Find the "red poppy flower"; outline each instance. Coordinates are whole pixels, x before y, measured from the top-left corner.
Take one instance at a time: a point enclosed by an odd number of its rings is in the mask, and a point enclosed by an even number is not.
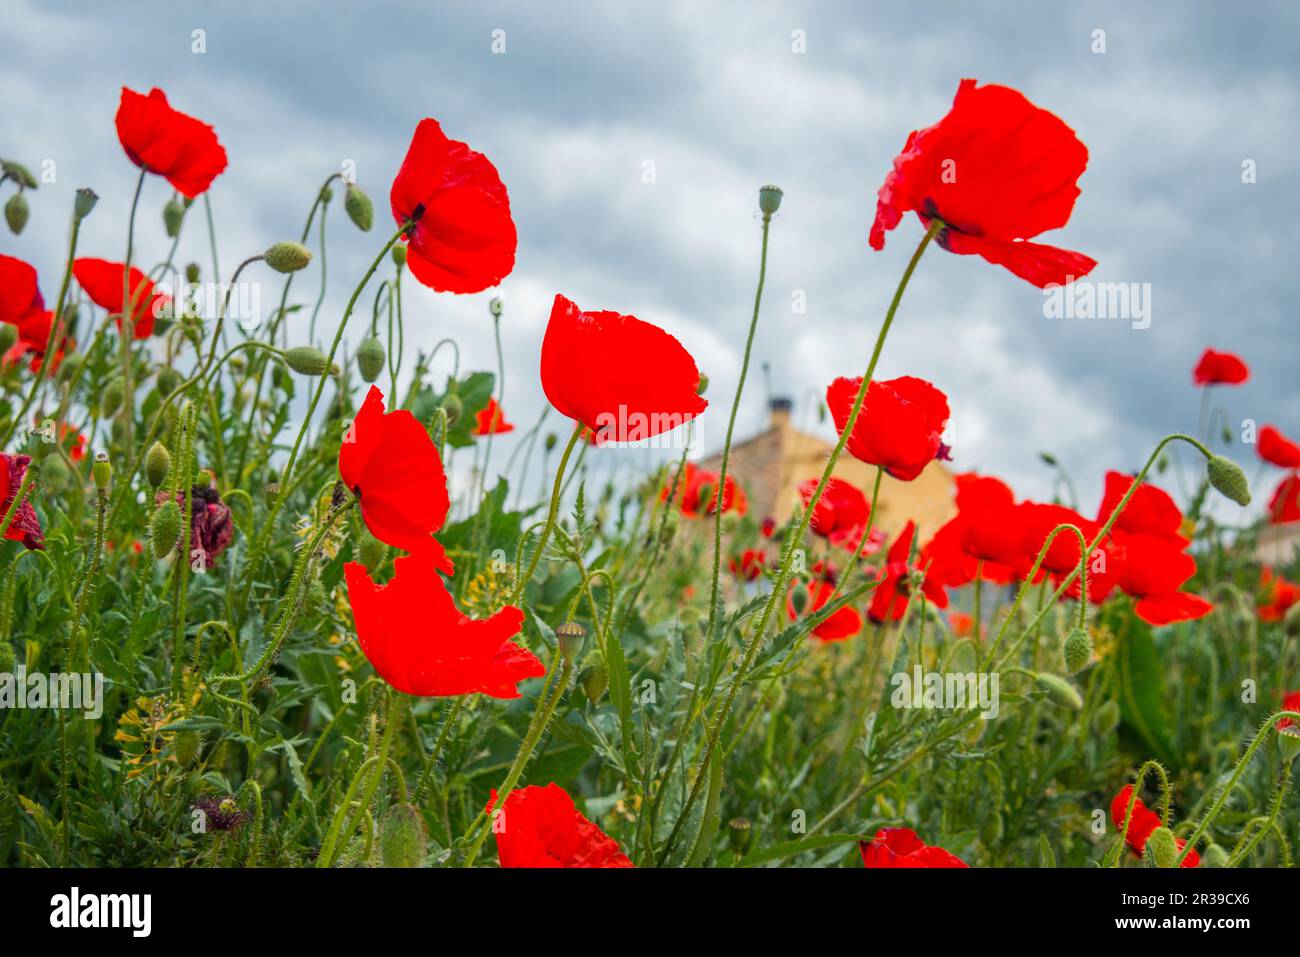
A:
[[[812,630],[812,635],[825,642],[844,640],[860,632],[863,624],[861,617],[855,609],[846,605],[834,612]],[[828,577],[817,577],[807,584],[809,601],[804,611],[804,616],[811,616],[825,606],[835,592],[835,583]],[[793,603],[793,587],[787,600],[787,614],[792,622],[800,616]]]
[[[47,348],[53,320],[53,311],[33,307],[16,323],[18,337],[14,345],[7,350],[0,362],[7,366],[21,362],[26,356],[31,355],[29,367],[33,372],[39,370]],[[52,368],[56,371],[64,355],[75,347],[75,341],[65,337],[59,341]]]
[[[29,493],[17,509],[5,534],[6,539],[22,542],[25,547],[32,550],[43,550],[43,534],[38,517],[32,505],[29,485]],[[0,518],[9,513],[31,460],[30,456],[22,454],[16,455],[0,452],[0,489],[5,495],[0,507]]]
[[[1258,602],[1258,616],[1261,621],[1282,621],[1290,609],[1300,602],[1300,585],[1288,581],[1275,574],[1271,568],[1265,567],[1261,570],[1260,592]]]
[[[953,635],[959,637],[965,637],[973,634],[974,626],[974,621],[972,615],[960,612],[948,612],[948,621],[949,627]]]
[[[507,191],[491,161],[464,143],[446,137],[436,119],[421,119],[389,194],[395,223],[413,222],[406,235],[408,253],[407,264],[416,280],[437,291],[472,294],[497,284],[513,270],[517,241]]]
[[[956,476],[956,503],[960,520],[960,541],[962,550],[977,561],[1005,566],[1014,566],[1024,560],[1026,550],[1024,516],[1017,508],[1012,489],[996,477],[967,473]]]
[[[766,554],[760,550],[748,549],[738,556],[732,556],[729,560],[729,568],[735,577],[748,581],[753,581],[759,578],[766,564]]]
[[[340,448],[338,464],[342,482],[359,497],[362,517],[370,531],[384,543],[413,552],[431,544],[437,567],[451,575],[453,566],[431,535],[443,526],[449,507],[446,477],[438,452],[426,430],[409,410],[384,413],[384,395],[372,385]]]
[[[1054,529],[1061,525],[1074,525],[1082,531],[1085,542],[1091,542],[1099,528],[1074,510],[1062,505],[1026,502],[1017,507],[1018,519],[1024,535],[1022,570],[1027,573]],[[1052,574],[1067,575],[1080,566],[1080,539],[1068,530],[1057,533],[1047,548],[1041,568]]]
[[[194,484],[191,488],[191,558],[200,558],[205,569],[215,568],[215,560],[232,542],[234,529],[231,510],[221,499],[217,489],[206,485]],[[171,493],[163,491],[156,494],[155,499],[157,503],[165,502],[170,495],[183,509],[185,496],[182,491]]]
[[[476,422],[474,434],[480,436],[507,433],[514,430],[515,426],[507,421],[503,411],[498,404],[495,398],[489,398],[487,405],[476,414]]]
[[[1184,518],[1177,505],[1169,494],[1155,486],[1143,482],[1117,518],[1112,528],[1117,531],[1148,535],[1164,538],[1181,547],[1188,543],[1188,539],[1181,534]],[[1097,525],[1105,524],[1133,483],[1135,478],[1114,471],[1106,473],[1103,497],[1096,518]]]
[[[1283,478],[1272,494],[1269,504],[1269,524],[1279,524],[1300,521],[1300,473],[1293,472]]]
[[[1130,820],[1125,839],[1131,849],[1140,857],[1143,853],[1147,842],[1151,834],[1163,824],[1159,814],[1148,809],[1140,798],[1136,799],[1131,814],[1128,814],[1128,806],[1133,790],[1132,785],[1126,785],[1112,801],[1111,810],[1112,821],[1117,829],[1123,830],[1126,814]],[[1193,848],[1182,861],[1181,867],[1192,868],[1198,866],[1200,859],[1198,854]],[[1175,838],[1177,848],[1180,854],[1187,843],[1183,838]]]
[[[968,866],[959,858],[938,846],[926,846],[910,828],[882,828],[876,832],[874,839],[858,842],[865,868],[964,868]]]
[[[441,550],[428,535],[423,546],[394,561],[395,575],[384,586],[376,585],[360,562],[348,562],[343,569],[360,647],[377,672],[397,691],[418,696],[452,696],[479,692],[496,698],[520,698],[517,682],[546,673],[536,656],[511,640],[522,628],[523,614],[518,607],[506,606],[485,620],[471,620],[458,609],[438,572]]]
[[[692,357],[671,334],[634,317],[609,311],[584,312],[562,295],[556,296],[542,347],[540,373],[545,394],[556,410],[594,430],[598,443],[641,441],[676,428],[702,413],[709,403],[698,394],[699,372]]]
[[[678,480],[675,500],[683,514],[693,518],[703,514],[712,515],[716,513],[719,473],[701,469],[694,464],[687,462]],[[723,513],[733,512],[743,516],[747,510],[747,499],[742,489],[729,472],[723,487],[722,506]],[[660,501],[666,501],[672,484],[671,480],[660,492]]]
[[[847,444],[850,453],[863,462],[883,467],[892,477],[905,481],[914,480],[933,459],[947,455],[940,438],[950,414],[946,396],[929,382],[913,377],[903,377],[892,380],[871,382],[861,410]],[[847,423],[862,380],[858,379],[838,378],[827,389],[827,402],[838,432],[842,432]]]
[[[775,519],[771,517],[768,517],[763,520],[761,527],[761,534],[765,537],[771,538],[774,533],[776,525]]]
[[[912,567],[908,564],[912,542],[915,534],[915,522],[909,521],[888,551],[881,583],[875,588],[868,616],[872,622],[898,621],[902,618],[912,594]],[[941,579],[933,569],[928,569],[920,589],[936,607],[947,608],[948,598]]]
[[[1233,353],[1220,352],[1207,348],[1193,371],[1194,385],[1203,386],[1221,384],[1238,385],[1247,381],[1249,377],[1249,370],[1243,360]]]
[[[500,867],[505,868],[625,868],[634,866],[615,841],[578,811],[571,797],[555,783],[543,787],[532,785],[511,791],[494,815],[493,830],[496,837]],[[487,806],[490,813],[498,799],[494,788]]]
[[[33,310],[44,311],[44,304],[38,286],[36,269],[29,264],[14,257],[0,255],[0,321],[17,325]]]
[[[1285,436],[1273,426],[1267,425],[1260,430],[1258,438],[1258,455],[1265,461],[1283,468],[1300,468],[1300,445]]]
[[[966,521],[960,513],[944,524],[921,549],[918,564],[929,569],[929,576],[946,586],[959,587],[975,581],[978,573],[979,580],[1008,585],[1017,576],[1012,565],[979,558],[966,549]],[[1009,549],[1022,547],[1024,537],[1017,520],[997,532],[1006,537]],[[1013,509],[1009,514],[1014,518],[1015,514]]]
[[[1081,253],[1024,241],[1067,224],[1079,191],[1076,183],[1087,166],[1088,150],[1069,127],[1055,115],[1034,105],[1016,90],[996,85],[977,86],[972,78],[960,82],[951,111],[935,125],[911,133],[878,194],[877,214],[869,236],[872,249],[883,249],[886,231],[894,229],[906,212],[915,212],[928,229],[930,218],[941,217],[945,226],[936,238],[942,247],[957,254],[977,254],[1039,287],[1065,283],[1088,274],[1097,263]]]
[[[1144,534],[1130,534],[1116,533],[1118,567],[1115,571],[1117,584],[1124,592],[1137,599],[1135,610],[1140,618],[1152,625],[1161,625],[1201,618],[1213,609],[1213,604],[1195,595],[1180,591],[1181,586],[1195,574],[1197,565],[1194,557],[1166,538]]]
[[[1286,711],[1300,712],[1300,691],[1295,691],[1287,695],[1284,699],[1281,710]],[[1288,718],[1282,718],[1277,721],[1276,726],[1278,730],[1283,731],[1297,727],[1294,719]],[[1297,733],[1293,731],[1288,733],[1294,735]]]
[[[851,551],[859,547],[864,555],[873,554],[883,541],[883,534],[874,529],[868,536],[870,505],[863,493],[850,482],[833,476],[828,481],[810,519],[810,526],[813,532],[825,538],[833,544]],[[806,508],[820,481],[813,477],[801,483],[798,491]]]
[[[153,88],[147,96],[123,87],[116,122],[119,139],[128,156],[134,164],[162,176],[180,193],[192,199],[206,191],[214,180],[227,167],[227,156],[212,127],[193,117],[171,108],[162,89]]]
[[[99,306],[118,316],[117,321],[120,328],[124,293],[123,264],[92,258],[80,258],[74,261],[74,275],[88,296]],[[155,284],[133,265],[129,271],[130,279],[134,339],[143,339],[152,335],[155,319],[161,315],[170,298],[157,290]]]

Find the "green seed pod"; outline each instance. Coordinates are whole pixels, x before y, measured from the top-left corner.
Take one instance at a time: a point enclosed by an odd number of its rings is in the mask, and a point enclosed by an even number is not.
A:
[[[23,193],[19,192],[12,195],[5,205],[4,212],[6,221],[11,231],[16,235],[21,233],[29,218],[29,209],[27,201]]]
[[[741,817],[735,817],[728,822],[728,835],[731,848],[737,856],[744,856],[751,842],[753,834],[751,820]]]
[[[367,571],[372,574],[376,572],[387,556],[388,546],[368,531],[363,529],[357,547],[358,560]]]
[[[1230,500],[1242,506],[1248,505],[1251,500],[1248,481],[1242,469],[1234,462],[1222,456],[1212,455],[1207,461],[1206,467],[1208,480],[1213,487]]]
[[[1278,750],[1284,762],[1293,762],[1300,753],[1300,727],[1292,725],[1276,732]]]
[[[556,434],[552,432],[547,434],[544,441],[544,450],[548,453],[554,450],[558,443],[558,438]]]
[[[791,593],[790,600],[796,614],[801,616],[808,605],[809,597],[809,592],[806,586],[801,583],[794,587]]]
[[[200,266],[196,263],[192,262],[185,266],[185,273],[186,281],[191,284],[195,284],[199,282],[201,274]]]
[[[160,487],[167,477],[171,463],[171,456],[166,447],[160,441],[155,441],[146,454],[144,462],[144,473],[151,487],[156,488]]]
[[[65,356],[59,365],[56,375],[59,381],[65,383],[70,382],[82,367],[85,361],[84,353],[73,353]]]
[[[1065,640],[1063,647],[1063,655],[1068,675],[1073,675],[1084,669],[1091,660],[1093,652],[1093,642],[1087,631],[1077,627],[1070,631]]]
[[[1114,700],[1108,700],[1101,705],[1093,715],[1093,729],[1096,734],[1104,736],[1110,734],[1118,725],[1121,715],[1119,706]]]
[[[773,185],[766,185],[760,188],[759,197],[760,210],[765,217],[769,217],[779,210],[784,191]]]
[[[367,194],[354,184],[349,183],[346,188],[344,204],[346,213],[353,223],[363,232],[368,232],[373,224],[373,205]]]
[[[183,767],[188,767],[197,759],[202,747],[202,736],[198,731],[186,729],[178,732],[172,742],[172,752],[178,763]]]
[[[60,456],[47,454],[43,457],[42,462],[41,478],[44,485],[51,491],[57,493],[64,491],[70,486],[72,474]]]
[[[310,263],[312,256],[311,252],[300,243],[289,241],[284,241],[275,244],[268,248],[264,255],[265,262],[274,270],[281,273],[290,273],[298,271],[304,268]]]
[[[83,187],[77,190],[74,202],[74,216],[79,220],[86,218],[98,202],[98,196],[92,189]]]
[[[18,336],[17,327],[11,323],[0,323],[0,353],[7,352],[10,348],[16,344]]]
[[[566,622],[555,629],[561,655],[570,660],[574,660],[581,651],[586,634],[586,628],[576,622]]]
[[[489,302],[489,311],[492,316],[498,318],[503,314],[504,308],[504,304],[503,299],[499,296],[494,296]]]
[[[162,215],[166,233],[169,238],[174,238],[179,235],[185,212],[185,206],[174,196],[165,204]]]
[[[697,388],[697,394],[703,396],[706,392],[710,381],[708,376],[704,373],[700,373]]]
[[[126,385],[122,376],[118,375],[111,379],[105,386],[100,398],[100,410],[103,417],[111,419],[121,407],[125,398]]]
[[[407,247],[402,244],[396,244],[391,249],[391,257],[393,262],[399,269],[405,266],[407,261],[408,255]]]
[[[92,478],[96,489],[102,492],[107,490],[111,483],[112,469],[107,452],[97,452],[92,468]]]
[[[369,383],[375,382],[383,371],[386,359],[386,353],[383,345],[378,337],[372,335],[361,342],[356,355],[358,367],[364,380]]]
[[[452,392],[446,395],[440,404],[442,409],[445,411],[449,425],[454,427],[461,417],[463,413],[463,405],[459,397],[456,393]]]
[[[1179,852],[1176,840],[1172,831],[1162,826],[1153,831],[1148,838],[1142,858],[1158,868],[1170,868],[1174,867]]]
[[[156,384],[159,394],[165,397],[176,391],[183,381],[180,373],[171,366],[164,366],[157,371]]]
[[[1201,856],[1201,862],[1205,867],[1215,869],[1223,868],[1227,866],[1229,859],[1229,855],[1226,849],[1217,844],[1210,844]]]
[[[150,538],[153,555],[157,559],[164,558],[176,548],[181,534],[181,509],[174,499],[169,499],[156,509],[150,523]]]
[[[596,705],[607,689],[609,684],[608,675],[605,668],[600,665],[593,665],[583,670],[579,676],[578,682],[590,703]]]
[[[385,867],[402,868],[416,868],[423,864],[427,848],[427,829],[419,810],[411,804],[399,804],[390,808],[384,818],[379,842],[382,863]]]
[[[298,346],[287,350],[284,355],[286,362],[291,369],[301,374],[313,376],[323,375],[329,368],[330,364],[327,356],[318,349],[311,346]]]
[[[1083,702],[1081,695],[1069,682],[1057,675],[1049,673],[1039,673],[1036,678],[1039,688],[1046,692],[1049,698],[1053,703],[1071,710],[1078,710],[1082,708]]]

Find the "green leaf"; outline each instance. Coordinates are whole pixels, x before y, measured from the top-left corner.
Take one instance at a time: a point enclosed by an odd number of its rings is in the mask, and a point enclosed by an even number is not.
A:
[[[1174,764],[1168,718],[1163,706],[1164,692],[1160,665],[1150,627],[1128,612],[1117,635],[1115,654],[1116,673],[1119,684],[1121,714],[1124,725],[1140,740],[1149,754],[1167,764]]]
[[[1054,852],[1050,843],[1045,833],[1040,833],[1039,850],[1039,866],[1042,868],[1054,868],[1057,866]]]
[[[858,834],[833,834],[831,835],[819,835],[782,843],[750,853],[738,863],[738,867],[750,867],[772,862],[803,853],[850,842],[856,843],[862,839]]]

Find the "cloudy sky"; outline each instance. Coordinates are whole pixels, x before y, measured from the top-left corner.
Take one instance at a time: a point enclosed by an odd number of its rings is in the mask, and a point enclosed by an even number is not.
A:
[[[1091,152],[1071,224],[1043,239],[1095,257],[1095,281],[1149,284],[1151,321],[1046,318],[1041,291],[980,259],[927,252],[909,291],[877,374],[925,376],[950,395],[955,466],[1004,475],[1025,495],[1048,495],[1051,478],[1036,453],[1051,449],[1076,478],[1086,511],[1094,507],[1106,468],[1135,469],[1164,432],[1195,429],[1198,401],[1189,372],[1206,345],[1241,352],[1252,368],[1251,383],[1218,396],[1235,426],[1248,417],[1300,433],[1300,398],[1295,385],[1295,254],[1288,241],[1299,195],[1297,8],[1284,2],[1179,6],[1016,2],[766,3],[393,2],[342,5],[247,2],[95,4],[9,0],[0,32],[0,153],[37,169],[52,159],[56,181],[31,194],[32,220],[22,237],[0,236],[0,250],[36,263],[47,299],[55,294],[73,189],[89,184],[103,197],[83,232],[82,252],[121,260],[134,173],[112,127],[120,86],[165,88],[174,106],[214,124],[231,160],[211,191],[223,270],[279,239],[296,238],[319,183],[349,159],[376,202],[376,230],[359,234],[334,206],[329,224],[330,289],[321,324],[332,330],[347,294],[388,230],[387,192],[417,122],[427,115],[492,159],[508,187],[520,237],[516,271],[505,281],[506,411],[527,427],[544,407],[536,369],[551,298],[560,291],[585,307],[616,309],[664,326],[686,345],[711,380],[701,445],[721,443],[751,310],[760,236],[756,189],[771,181],[786,191],[772,232],[767,291],[738,432],[747,436],[767,419],[759,362],[769,362],[774,391],[796,398],[798,418],[815,428],[815,400],[833,376],[861,374],[890,295],[921,231],[909,218],[878,254],[866,244],[877,188],[909,131],[942,117],[962,76],[1014,86],[1073,126]],[[441,296],[407,285],[407,348],[455,336],[466,368],[495,366],[487,296]],[[138,226],[140,258],[155,262],[167,252],[159,213],[171,190],[150,177]],[[180,260],[211,261],[197,215],[183,237]],[[604,450],[626,469],[645,461],[640,452]],[[1254,449],[1239,444],[1233,454],[1254,474]],[[313,270],[294,290],[306,301],[319,279]],[[1242,183],[1247,159],[1258,181]]]

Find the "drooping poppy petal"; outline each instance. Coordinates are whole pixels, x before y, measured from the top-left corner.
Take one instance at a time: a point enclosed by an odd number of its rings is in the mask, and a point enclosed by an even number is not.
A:
[[[703,412],[709,403],[698,394],[700,374],[692,357],[675,338],[657,326],[611,311],[585,312],[561,294],[556,296],[542,347],[540,374],[546,397],[558,411],[594,431],[598,443],[643,441],[681,426]]]
[[[1139,617],[1153,625],[1162,625],[1199,618],[1209,613],[1215,606],[1193,594],[1181,592],[1181,588],[1196,572],[1196,558],[1168,539],[1154,535],[1118,533],[1114,537],[1123,551],[1117,574],[1118,585],[1124,592],[1137,599],[1135,610]]]
[[[902,377],[892,380],[871,382],[847,445],[849,452],[863,462],[881,467],[894,478],[905,481],[913,480],[939,455],[942,447],[941,436],[946,426],[949,410],[946,396],[929,382],[913,377]],[[863,380],[838,377],[827,389],[827,403],[838,432],[843,433]]]
[[[1064,283],[1088,274],[1096,262],[1081,253],[1024,241],[1067,224],[1079,191],[1077,182],[1087,165],[1088,150],[1069,127],[1055,115],[1034,105],[1018,91],[999,85],[978,86],[974,79],[963,79],[949,113],[933,126],[911,133],[878,194],[877,214],[869,236],[872,249],[883,249],[886,232],[896,227],[906,212],[915,212],[927,226],[931,217],[940,217],[945,225],[936,240],[951,253],[979,255],[1040,287]]]
[[[478,436],[485,436],[491,434],[501,434],[513,431],[515,426],[507,421],[503,412],[494,397],[489,399],[487,405],[477,413],[474,434]]]
[[[504,868],[626,868],[634,866],[616,842],[578,811],[571,797],[553,781],[544,787],[533,785],[511,791],[493,817],[492,829],[496,839],[500,866]],[[497,793],[494,788],[487,806],[491,812],[497,801]]]
[[[426,429],[410,411],[400,410],[385,414],[383,393],[372,385],[339,450],[339,474],[346,486],[358,496],[363,519],[374,536],[387,544],[413,552],[426,546],[445,520],[450,506],[446,476],[436,448]],[[450,575],[452,568],[450,560],[440,555],[438,565]]]
[[[427,544],[394,561],[394,578],[378,586],[359,562],[348,562],[343,569],[360,648],[383,679],[401,693],[423,696],[450,696],[479,693],[498,698],[519,698],[517,682],[546,673],[541,663],[532,653],[511,641],[522,627],[523,613],[518,607],[506,606],[487,619],[473,620],[461,613],[438,573],[442,550],[426,535]]]
[[[447,138],[435,119],[425,118],[418,125],[389,195],[395,223],[414,222],[406,235],[409,269],[417,281],[437,291],[472,294],[497,284],[514,269],[517,237],[506,188],[492,162],[462,142]]]
[[[196,484],[191,487],[191,560],[198,559],[205,569],[212,569],[218,556],[229,546],[233,539],[234,527],[231,509],[221,499],[217,489],[208,485]],[[174,492],[159,491],[154,500],[159,504],[171,496],[183,509],[185,496],[181,491]]]
[[[1272,494],[1268,508],[1270,524],[1281,524],[1300,521],[1300,472],[1293,472],[1283,478]]]
[[[865,868],[964,868],[968,866],[961,859],[940,847],[925,845],[912,829],[896,827],[879,829],[872,840],[858,842]]]
[[[16,511],[5,534],[6,539],[20,542],[27,548],[33,550],[43,550],[43,534],[39,519],[31,503],[30,486],[28,493]],[[31,460],[30,456],[24,454],[16,455],[0,452],[0,491],[5,496],[0,504],[0,519],[9,512],[19,491]]]
[[[1207,347],[1193,371],[1193,380],[1195,385],[1202,386],[1221,384],[1238,385],[1248,381],[1249,371],[1244,361],[1237,355],[1227,352],[1219,352]]]
[[[84,291],[97,305],[116,315],[119,328],[124,311],[123,298],[124,289],[123,264],[92,258],[79,258],[74,261],[74,275]],[[170,300],[142,271],[133,266],[129,270],[134,339],[143,339],[152,335],[155,319],[160,316]]]
[[[1134,493],[1111,527],[1117,531],[1161,537],[1181,547],[1189,542],[1181,533],[1184,519],[1180,509],[1169,494],[1155,486],[1144,482]],[[1099,526],[1105,524],[1133,485],[1134,477],[1111,471],[1106,473],[1103,497],[1095,520]]]
[[[178,192],[192,199],[206,191],[214,179],[227,167],[227,156],[212,127],[193,117],[173,109],[162,90],[154,87],[147,96],[123,87],[116,122],[119,139],[128,156],[134,164],[164,177]]]
[[[1266,425],[1259,431],[1257,450],[1261,459],[1279,467],[1293,469],[1300,468],[1300,445],[1287,437],[1272,425]]]

